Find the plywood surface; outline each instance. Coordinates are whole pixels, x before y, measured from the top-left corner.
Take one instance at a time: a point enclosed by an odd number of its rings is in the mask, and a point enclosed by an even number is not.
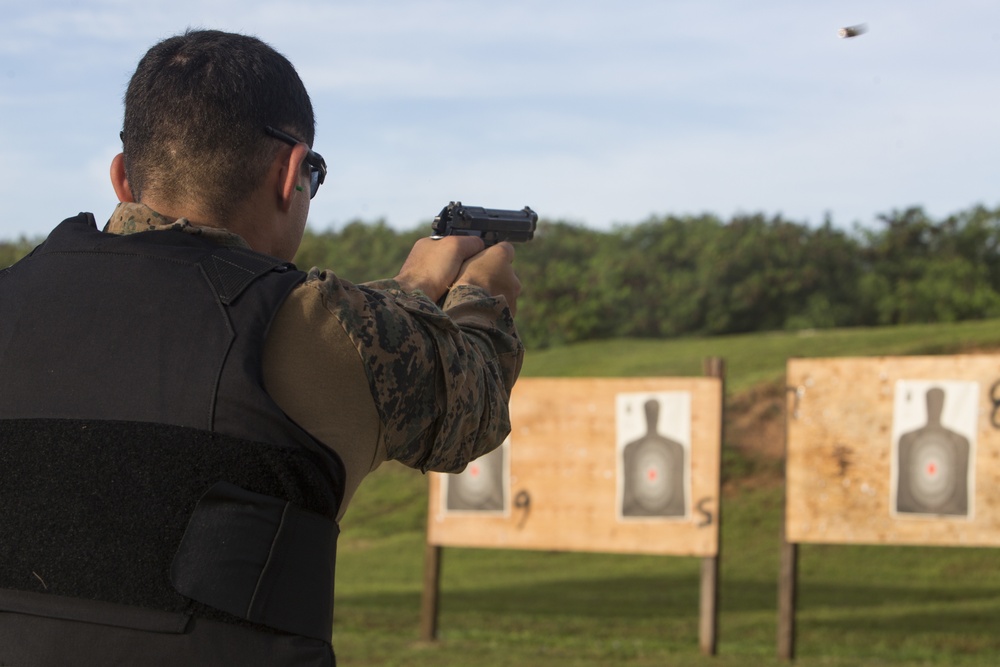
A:
[[[790,542],[897,544],[956,546],[1000,546],[1000,428],[994,391],[1000,392],[1000,357],[993,355],[819,359],[792,359],[787,364],[788,408],[786,536]]]
[[[722,407],[722,382],[716,378],[685,378],[565,379],[527,378],[518,381],[511,400],[512,431],[507,450],[509,467],[502,512],[458,512],[447,509],[444,475],[431,474],[428,538],[430,545],[708,556],[718,554],[719,481]],[[641,405],[647,396],[662,398],[665,405],[680,397],[679,405],[690,405],[686,435],[672,436],[686,447],[688,470],[684,478],[686,505],[681,516],[623,516],[623,436],[622,405]],[[671,436],[673,413],[660,416],[657,430]]]

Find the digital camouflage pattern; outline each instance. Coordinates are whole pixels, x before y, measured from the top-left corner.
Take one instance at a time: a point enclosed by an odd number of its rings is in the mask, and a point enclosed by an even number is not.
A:
[[[383,456],[425,471],[459,472],[472,460],[500,445],[510,430],[508,406],[511,390],[521,369],[524,350],[505,300],[473,286],[458,286],[450,291],[442,308],[421,293],[407,293],[392,279],[356,285],[339,279],[333,272],[313,267],[285,303],[292,308],[297,300],[314,299],[318,293],[328,314],[338,322],[360,356],[381,423],[380,435]],[[242,238],[223,229],[195,226],[185,219],[171,220],[141,204],[121,203],[110,219],[104,231],[121,234],[170,229],[199,235],[221,244],[249,247]]]
[[[497,447],[511,430],[507,405],[523,359],[523,348],[503,298],[490,297],[483,289],[460,285],[449,293],[442,310],[425,295],[404,293],[394,281],[383,281],[357,286],[359,296],[344,299],[343,284],[327,272],[312,270],[307,281],[330,293],[325,297],[332,314],[342,322],[361,355],[384,427],[385,444],[388,457],[425,471],[460,472],[468,462]]]
[[[185,217],[174,220],[162,215],[142,204],[119,202],[103,231],[115,234],[128,234],[147,231],[166,230],[180,231],[203,237],[221,245],[235,246],[249,249],[249,245],[239,236],[224,229],[192,225]]]

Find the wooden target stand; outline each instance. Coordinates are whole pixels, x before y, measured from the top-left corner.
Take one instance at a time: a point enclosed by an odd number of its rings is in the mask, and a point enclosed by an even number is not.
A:
[[[699,644],[703,654],[714,655],[717,649],[719,581],[720,490],[724,384],[724,362],[716,357],[704,360],[704,378],[523,378],[516,383],[510,403],[512,433],[502,448],[475,461],[460,475],[431,474],[421,617],[421,638],[428,642],[437,639],[442,547],[463,547],[691,556],[701,557]]]
[[[951,546],[1000,546],[1000,451],[1000,355],[947,356],[816,359],[792,359],[787,362],[786,443],[786,490],[780,559],[777,651],[779,658],[790,660],[795,656],[795,625],[798,543]]]

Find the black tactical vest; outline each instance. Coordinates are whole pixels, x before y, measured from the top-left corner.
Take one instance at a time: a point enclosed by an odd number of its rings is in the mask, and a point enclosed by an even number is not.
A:
[[[157,231],[121,236],[99,232],[89,213],[65,220],[35,252],[0,274],[0,629],[12,616],[61,619],[93,625],[154,634],[183,634],[193,627],[215,628],[232,643],[252,644],[259,660],[262,646],[324,643],[330,653],[337,515],[343,496],[344,468],[338,457],[291,421],[264,391],[261,352],[273,315],[303,277],[293,266],[248,250],[219,246],[189,232]],[[284,654],[277,650],[267,661],[277,665]],[[0,645],[0,664],[12,664]]]

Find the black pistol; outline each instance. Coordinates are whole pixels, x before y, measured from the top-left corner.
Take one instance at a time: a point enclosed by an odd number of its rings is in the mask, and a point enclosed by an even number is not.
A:
[[[487,247],[503,241],[514,242],[526,242],[533,238],[538,216],[527,205],[521,210],[509,210],[489,209],[481,207],[465,206],[460,202],[451,202],[441,211],[432,224],[433,238],[439,238],[449,235],[464,235],[481,237]]]

